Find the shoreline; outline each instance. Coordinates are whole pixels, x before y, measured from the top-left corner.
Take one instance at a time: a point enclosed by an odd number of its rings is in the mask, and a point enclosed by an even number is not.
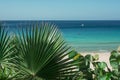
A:
[[[113,50],[109,51],[109,50],[100,50],[98,51],[98,50],[97,51],[78,51],[79,53],[86,54],[87,53],[87,54],[89,53],[89,54],[93,54],[93,53],[106,53],[106,54],[111,53],[111,51],[113,51]],[[76,50],[77,51],[77,50]]]

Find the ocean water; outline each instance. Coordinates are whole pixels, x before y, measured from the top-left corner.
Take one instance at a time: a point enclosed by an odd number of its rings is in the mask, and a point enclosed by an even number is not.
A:
[[[41,22],[49,22],[49,23],[57,25],[60,30],[62,33],[64,38],[68,45],[72,47],[72,49],[77,50],[79,52],[86,52],[90,51],[88,52],[98,51],[102,52],[105,51],[109,51],[116,50],[120,44],[120,21],[102,21],[96,20],[98,21],[2,21],[2,25],[6,26],[6,28],[10,33],[11,35],[14,34],[15,31],[16,33],[19,28],[18,25],[22,26],[23,27],[27,27],[25,26],[32,23]]]

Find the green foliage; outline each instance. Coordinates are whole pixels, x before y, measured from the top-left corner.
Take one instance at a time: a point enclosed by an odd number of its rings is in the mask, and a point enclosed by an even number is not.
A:
[[[101,62],[97,61],[98,59],[98,55],[93,56],[89,55],[83,56],[80,54],[78,53],[74,54],[77,56],[78,54],[82,56],[78,56],[80,57],[76,59],[78,59],[77,62],[78,60],[80,64],[78,65],[79,67],[79,74],[78,72],[79,75],[78,76],[74,75],[76,76],[75,79],[76,80],[111,80],[112,76],[112,74],[110,70],[105,62]],[[90,67],[93,66],[93,68]]]
[[[111,70],[105,62],[101,62],[97,61],[99,57],[98,56],[98,55],[93,56],[89,55],[83,56],[82,55],[78,53],[77,52],[73,52],[75,53],[71,55],[75,55],[72,57],[70,57],[74,59],[74,57],[78,56],[76,55],[80,55],[82,56],[77,57],[76,60],[77,58],[76,62],[77,61],[81,64],[77,65],[79,66],[79,71],[77,77],[75,74],[75,80],[120,80],[120,53],[116,51],[112,51],[111,54],[110,59],[109,57],[110,61],[110,63],[112,68]],[[92,68],[90,67],[93,66]]]
[[[15,70],[11,67],[12,68],[8,68],[4,67],[6,68],[0,69],[0,80],[14,80],[15,79],[16,80],[17,76],[17,73],[16,75],[17,71],[16,73]]]
[[[112,51],[111,54],[110,59],[110,63],[113,69],[118,69],[120,65],[120,54],[116,51]]]
[[[4,30],[6,29],[1,26],[0,27],[0,68],[9,67],[8,65],[10,65],[9,61],[10,61],[14,58],[9,57],[12,56],[14,52],[13,53],[14,45],[11,45],[10,47],[10,43],[9,39],[10,41],[10,36],[8,36],[8,32]]]
[[[21,35],[20,33],[18,37],[14,36],[12,37],[7,35],[8,32],[5,31],[5,28],[2,28],[0,25],[0,80],[10,80],[14,78],[15,80],[20,79],[29,80],[40,80],[44,79],[48,80],[59,79],[63,80],[66,79],[71,79],[73,75],[77,72],[78,72],[77,67],[76,68],[75,64],[79,64],[77,63],[74,64],[74,62],[72,59],[68,58],[68,53],[69,55],[72,51],[70,52],[68,51],[69,49],[62,38],[61,34],[58,30],[55,25],[45,24],[41,24],[43,25],[35,25],[29,26],[30,28],[25,29],[26,31],[23,30]]]
[[[73,51],[70,52],[69,57],[70,58],[74,58],[78,53],[77,52],[73,50]]]
[[[106,63],[104,62],[93,62],[94,67],[95,67],[93,71],[94,73],[94,79],[97,80],[110,80],[111,78],[111,73],[107,71],[110,69],[108,68]],[[104,69],[107,68],[107,70]]]
[[[18,42],[18,50],[20,50],[16,53],[19,54],[16,58],[16,59],[15,63],[18,69],[22,71],[21,74],[22,77],[20,78],[28,80],[29,79],[35,79],[36,77],[48,80],[55,80],[59,79],[64,80],[66,78],[68,78],[73,75],[77,72],[78,72],[77,68],[74,64],[74,62],[72,59],[68,58],[67,59],[68,55],[69,54],[72,52],[68,52],[69,48],[65,43],[65,42],[62,38],[61,34],[58,30],[55,25],[45,24],[38,25],[40,24],[36,25],[31,25],[29,29],[27,28],[23,30],[22,29],[22,34],[19,34],[18,38],[17,36]],[[79,64],[77,63],[75,63],[75,64]],[[40,27],[37,27],[38,26]]]
[[[11,39],[9,35],[8,34],[8,33],[5,29],[5,28],[0,25],[0,80],[6,80],[13,79],[15,75],[14,76],[15,72],[14,74],[14,68],[12,71],[12,67],[14,67],[14,64],[11,62],[15,59],[14,58],[13,56],[15,55],[14,49],[14,45],[11,45],[11,43],[10,39]]]
[[[72,59],[75,60],[75,64],[77,62],[78,63],[79,61],[79,64],[75,65],[79,67],[79,72],[77,72],[74,76],[73,80],[91,80],[92,79],[91,68],[90,70],[90,65],[91,57],[93,56],[89,55],[83,56],[75,51],[71,51],[73,52],[69,55],[70,58],[74,58]]]
[[[34,25],[28,26],[29,28],[24,29],[18,33],[20,34],[18,35],[12,36],[8,35],[8,32],[1,25],[0,28],[0,80],[120,80],[120,53],[116,51],[112,51],[109,60],[112,68],[111,70],[105,62],[100,62],[98,61],[99,57],[98,55],[93,56],[89,55],[84,56],[73,50],[71,51],[63,39],[61,34],[55,25],[45,24],[38,24]],[[90,67],[93,66],[92,68]]]
[[[112,51],[111,54],[110,59],[110,63],[112,67],[112,79],[117,80],[119,80],[120,78],[120,53],[116,51]]]
[[[11,71],[7,71],[5,67],[4,69],[1,69],[0,72],[0,80],[7,80],[9,76],[9,72]]]

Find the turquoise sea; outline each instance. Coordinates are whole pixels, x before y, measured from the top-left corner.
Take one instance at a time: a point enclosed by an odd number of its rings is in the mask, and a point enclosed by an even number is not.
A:
[[[62,32],[63,36],[67,43],[69,45],[74,49],[80,52],[95,51],[110,51],[114,50],[118,48],[119,45],[120,47],[120,22],[119,20],[115,21],[117,20],[112,21],[111,19],[111,21],[107,20],[108,21],[102,20],[98,20],[94,21],[90,20],[80,21],[61,21],[57,20],[59,21],[41,21],[44,22],[49,22],[49,23],[57,25],[61,32]],[[31,23],[42,22],[40,21],[1,21],[2,23],[10,33],[11,35],[15,33],[12,32],[17,32],[18,26],[19,25],[23,26],[21,27],[27,27],[25,26]]]

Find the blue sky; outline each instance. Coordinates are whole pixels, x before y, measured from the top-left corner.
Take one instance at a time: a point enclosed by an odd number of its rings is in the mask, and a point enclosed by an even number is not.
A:
[[[0,20],[120,20],[120,0],[0,0]]]

